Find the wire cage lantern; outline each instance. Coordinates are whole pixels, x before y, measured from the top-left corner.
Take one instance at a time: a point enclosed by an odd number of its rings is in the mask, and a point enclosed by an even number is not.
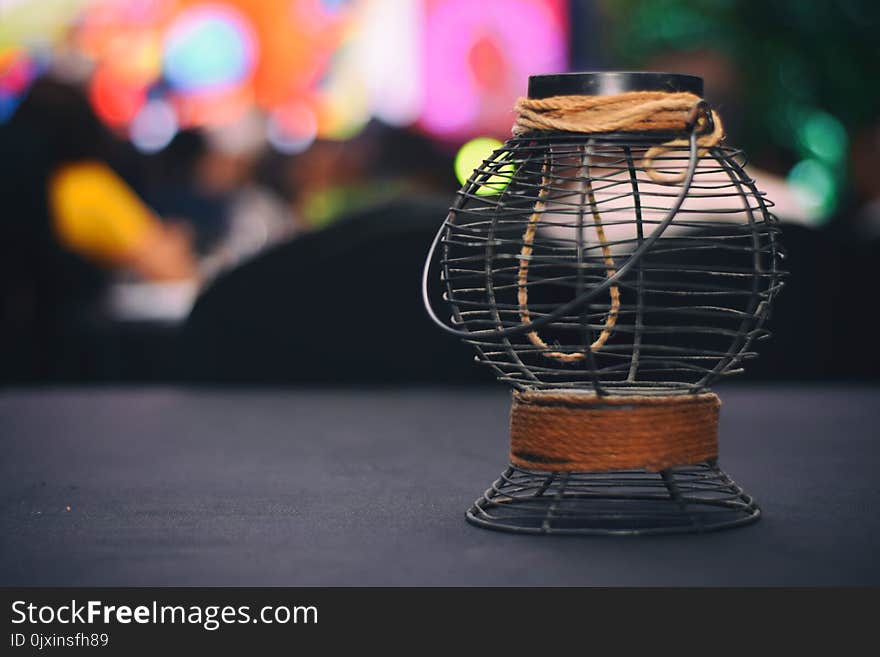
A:
[[[529,533],[624,534],[705,531],[744,524],[758,519],[759,506],[717,466],[718,399],[709,388],[720,379],[742,372],[742,363],[756,355],[755,344],[769,335],[764,326],[773,297],[783,286],[777,224],[768,201],[745,171],[743,152],[723,144],[720,118],[703,99],[700,77],[658,73],[579,73],[530,77],[528,98],[520,100],[514,136],[483,161],[459,192],[431,248],[422,278],[426,309],[437,324],[475,347],[477,359],[513,388],[510,465],[465,514],[470,523],[489,528]],[[438,267],[451,313],[448,324],[431,307],[426,289]]]

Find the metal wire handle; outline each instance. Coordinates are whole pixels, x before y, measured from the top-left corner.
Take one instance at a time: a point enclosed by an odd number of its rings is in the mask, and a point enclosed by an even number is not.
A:
[[[689,156],[688,165],[680,191],[667,214],[654,230],[632,254],[628,260],[611,276],[607,277],[602,283],[578,296],[555,310],[529,323],[503,329],[488,329],[480,331],[461,330],[449,325],[442,321],[434,311],[428,291],[430,267],[434,259],[435,253],[444,233],[454,223],[450,220],[454,215],[453,211],[449,213],[432,241],[425,263],[422,276],[422,298],[425,309],[430,319],[440,328],[450,335],[465,339],[488,335],[499,337],[512,337],[535,331],[565,316],[578,309],[609,288],[626,275],[635,266],[662,235],[675,218],[688,195],[699,160],[698,133],[697,120],[693,120],[688,138],[689,146]],[[707,111],[708,107],[704,100],[695,106],[694,116],[701,111]],[[708,115],[711,122],[711,111]]]

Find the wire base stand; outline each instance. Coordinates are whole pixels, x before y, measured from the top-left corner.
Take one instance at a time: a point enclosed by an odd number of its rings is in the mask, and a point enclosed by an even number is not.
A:
[[[466,514],[467,521],[479,527],[516,533],[578,535],[639,535],[707,532],[744,525],[757,521],[760,515],[759,507],[713,460],[694,465],[677,467],[657,473],[644,470],[629,470],[603,473],[538,471],[509,466]]]

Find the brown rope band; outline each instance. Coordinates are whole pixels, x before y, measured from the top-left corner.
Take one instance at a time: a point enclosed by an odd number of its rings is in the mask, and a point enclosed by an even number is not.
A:
[[[585,471],[598,472],[642,468],[653,471],[697,463],[717,457],[720,399],[713,393],[657,397],[645,396],[622,396],[600,397],[589,393],[573,391],[514,391],[510,422],[511,445],[510,460],[513,465],[534,470],[551,471]]]

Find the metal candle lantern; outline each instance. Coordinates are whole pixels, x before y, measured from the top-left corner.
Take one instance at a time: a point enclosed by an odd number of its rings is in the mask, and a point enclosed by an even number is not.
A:
[[[530,77],[528,98],[519,100],[514,136],[479,165],[461,190],[431,247],[422,281],[427,312],[438,325],[474,346],[478,359],[513,387],[510,465],[465,515],[471,523],[488,528],[531,533],[623,534],[704,531],[745,524],[759,518],[759,506],[717,466],[718,399],[709,387],[720,378],[740,372],[741,361],[754,356],[753,343],[769,334],[762,328],[771,301],[782,285],[776,222],[765,199],[743,168],[743,153],[723,144],[721,120],[702,98],[702,79],[690,76],[655,73],[582,73]],[[432,310],[427,291],[432,262],[437,259],[452,315],[448,325]]]

